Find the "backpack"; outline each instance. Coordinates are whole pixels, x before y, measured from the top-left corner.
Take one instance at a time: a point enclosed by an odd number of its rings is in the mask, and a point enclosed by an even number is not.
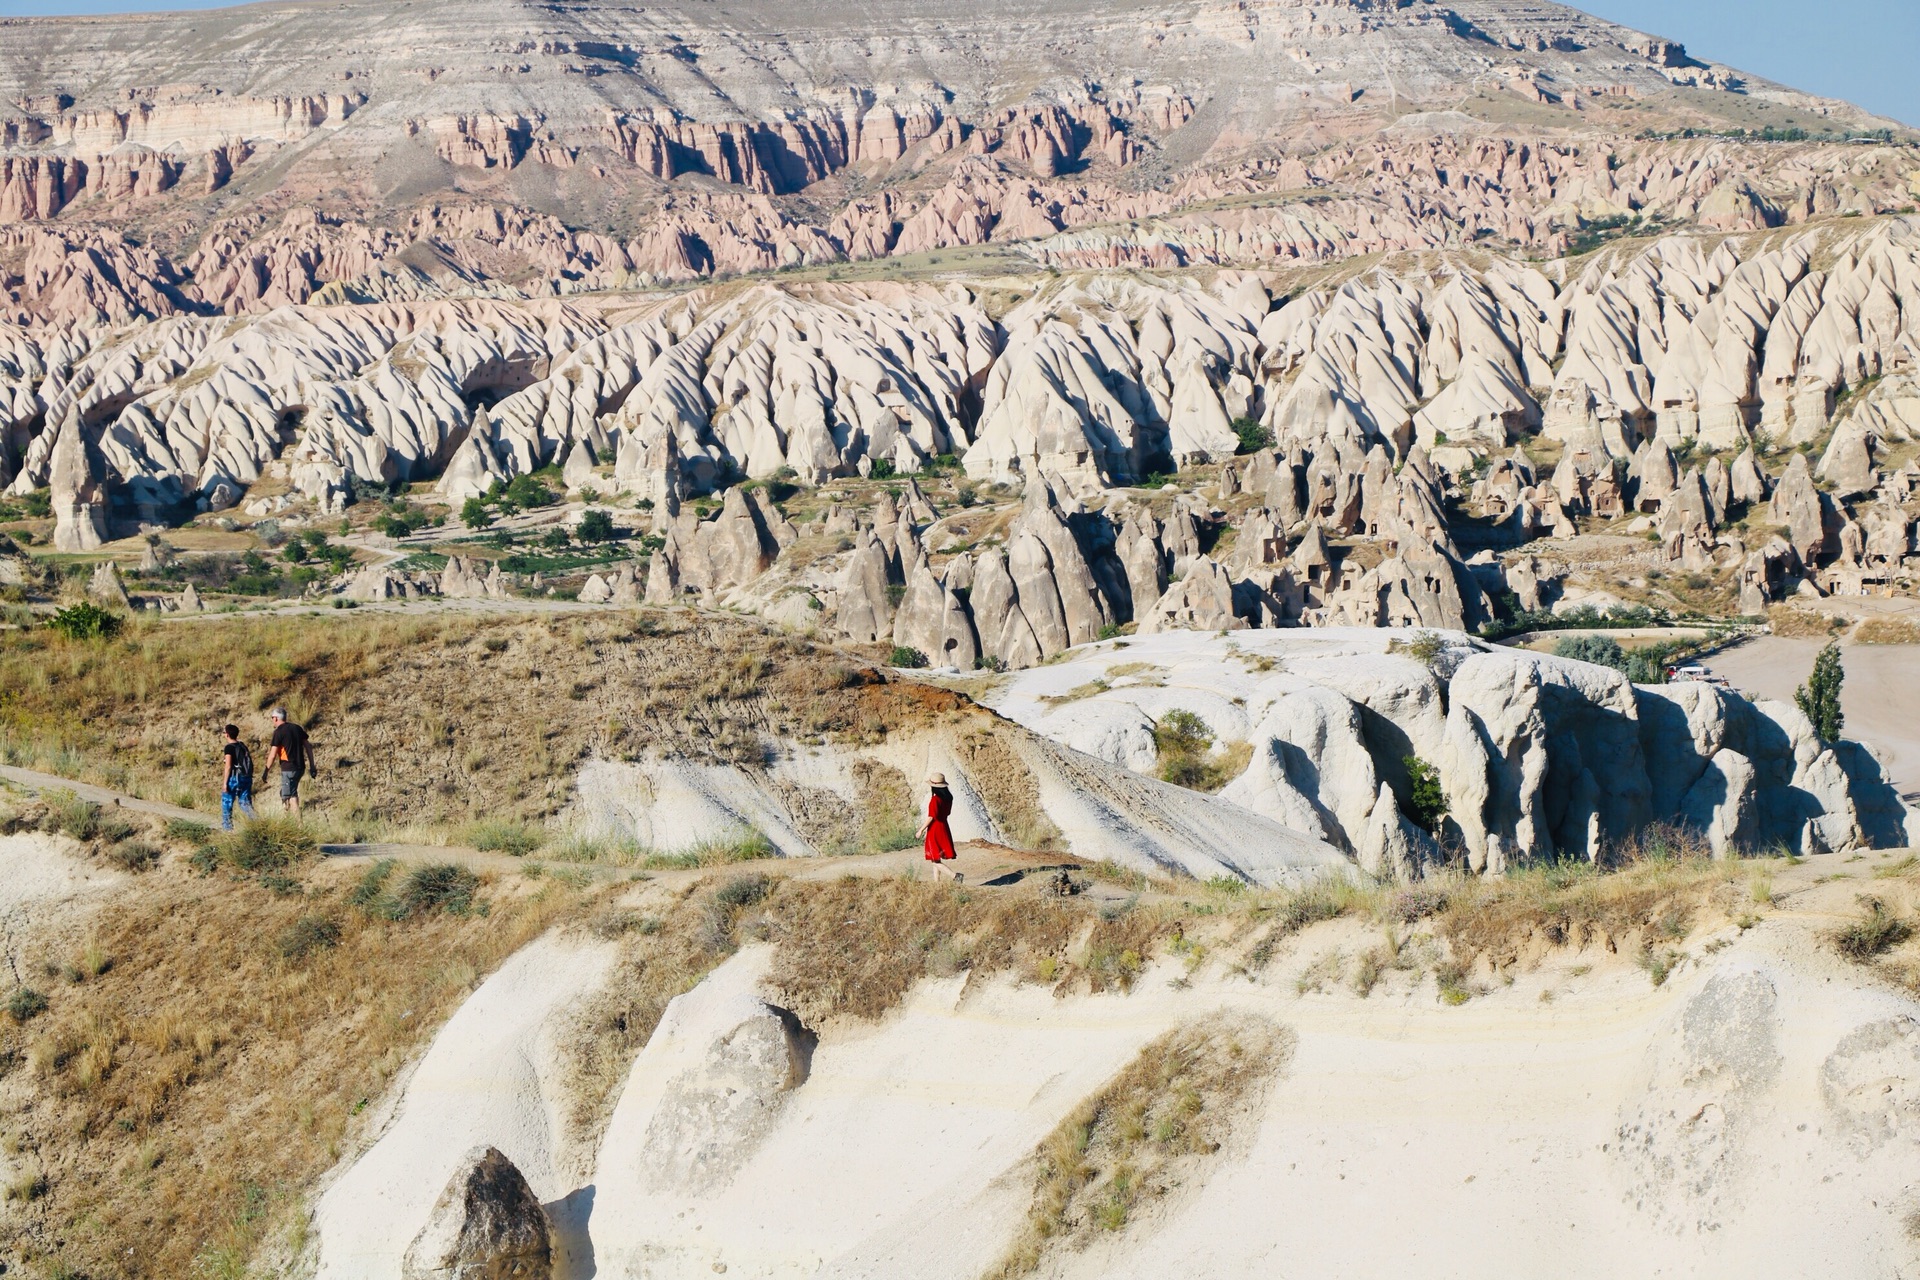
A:
[[[238,750],[234,757],[234,770],[228,782],[228,789],[236,791],[251,791],[254,773],[254,767],[249,748],[244,743],[236,742]]]

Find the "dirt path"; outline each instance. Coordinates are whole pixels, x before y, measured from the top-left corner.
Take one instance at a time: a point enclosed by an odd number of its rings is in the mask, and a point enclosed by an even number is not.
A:
[[[691,882],[726,867],[650,870],[628,864],[583,862],[545,858],[537,852],[523,858],[464,845],[371,841],[322,843],[319,850],[326,859],[394,860],[405,864],[454,863],[478,873],[498,875],[523,874],[534,864],[553,872],[584,873],[596,879],[613,880],[642,876],[669,884]],[[957,858],[942,868],[946,875],[957,871],[965,884],[985,888],[1008,887],[1062,871],[1081,872],[1085,864],[1065,854],[1026,852],[983,842],[964,842],[957,846]],[[931,873],[918,847],[881,853],[773,860],[738,864],[738,870],[764,869],[811,882],[851,875],[862,878],[925,877]],[[211,825],[215,818],[197,811],[144,799],[96,785],[13,766],[0,766],[0,778],[36,794],[59,788],[99,805]],[[1116,886],[1092,879],[1083,873],[1072,876],[1090,900],[1124,900],[1132,894]]]
[[[13,766],[0,765],[0,777],[36,793],[64,789],[85,800],[105,806],[117,807],[167,818],[176,818],[199,822],[212,821],[206,814],[172,805],[143,799],[92,784],[61,778],[57,776]]]
[[[1920,803],[1920,646],[1843,645],[1845,736],[1869,744],[1879,756],[1893,785],[1908,803]],[[1795,690],[1807,677],[1824,639],[1759,636],[1714,655],[1706,664],[1752,697],[1791,701]]]

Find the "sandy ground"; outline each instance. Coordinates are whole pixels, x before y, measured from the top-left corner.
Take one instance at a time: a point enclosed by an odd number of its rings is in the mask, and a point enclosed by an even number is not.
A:
[[[1904,1277],[1920,1271],[1920,1248],[1904,1224],[1920,1206],[1920,1003],[1837,959],[1823,938],[1891,854],[1775,866],[1780,905],[1757,927],[1694,937],[1666,985],[1601,949],[1552,955],[1508,985],[1486,978],[1462,1008],[1437,1001],[1432,978],[1392,975],[1367,998],[1341,983],[1302,993],[1301,976],[1335,950],[1350,956],[1379,938],[1353,921],[1319,926],[1290,943],[1260,979],[1163,965],[1130,994],[1059,998],[1045,988],[930,980],[880,1024],[826,1028],[801,1083],[762,1130],[718,1129],[709,1140],[736,1172],[699,1196],[655,1178],[641,1157],[677,1085],[723,1043],[756,993],[766,954],[749,948],[677,1002],[633,1067],[591,1175],[556,1182],[535,1047],[571,996],[602,980],[596,962],[547,949],[489,979],[437,1040],[380,1144],[334,1186],[320,1212],[322,1275],[389,1278],[457,1154],[478,1140],[499,1144],[576,1234],[562,1277],[854,1277],[974,1280],[1020,1230],[1030,1192],[1025,1156],[1069,1111],[1158,1033],[1218,1009],[1272,1018],[1296,1038],[1259,1112],[1202,1173],[1147,1204],[1124,1230],[1041,1270],[1052,1277],[1484,1277],[1489,1276]]]
[[[563,1227],[567,1211],[560,1099],[554,1082],[558,1069],[549,1038],[570,1004],[599,986],[613,962],[614,947],[547,936],[522,950],[491,976],[447,1023],[407,1082],[403,1096],[375,1145],[323,1194],[315,1215],[321,1239],[319,1276],[357,1279],[400,1274],[400,1259],[466,1151],[480,1143],[505,1149]]]
[[[127,877],[114,869],[75,857],[75,845],[66,838],[35,833],[0,836],[0,947],[4,948],[7,973],[0,980],[5,985],[29,985],[21,951],[31,942],[40,942],[72,921],[67,918],[92,905],[126,882]]]
[[[67,838],[36,833],[0,836],[0,993],[10,994],[17,986],[46,990],[49,981],[39,964],[61,958],[79,942],[94,910],[127,883],[128,877],[112,868],[92,863],[76,855],[76,846]],[[0,1184],[12,1185],[21,1156],[14,1143],[0,1143]],[[8,1085],[17,1087],[25,1072],[0,1085],[0,1111],[12,1107],[13,1100],[4,1096]]]
[[[1920,646],[1843,645],[1845,736],[1867,743],[1881,759],[1890,780],[1909,804],[1920,804]],[[1806,680],[1824,639],[1760,636],[1710,657],[1705,664],[1751,696],[1790,701],[1797,687]]]

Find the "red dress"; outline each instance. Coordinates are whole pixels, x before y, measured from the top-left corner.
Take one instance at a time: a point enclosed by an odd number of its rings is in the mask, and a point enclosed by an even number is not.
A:
[[[926,861],[934,862],[954,859],[956,855],[947,819],[952,811],[952,796],[934,792],[930,797],[928,808],[929,823],[924,843]]]

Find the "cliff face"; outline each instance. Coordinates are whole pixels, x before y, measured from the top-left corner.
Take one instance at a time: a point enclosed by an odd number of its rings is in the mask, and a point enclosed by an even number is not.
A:
[[[519,273],[587,289],[1019,240],[1052,265],[1244,264],[1498,240],[1553,252],[1584,219],[1642,214],[1738,231],[1844,210],[1893,211],[1909,201],[1910,158],[1897,150],[1648,142],[1646,134],[1772,127],[1840,137],[1887,122],[1691,58],[1681,47],[1555,6],[1512,3],[1076,3],[1033,13],[1001,1],[954,12],[933,5],[564,7],[482,1],[401,7],[355,1],[101,19],[11,20],[0,32],[0,224],[87,227],[86,252],[112,255],[123,232],[166,250],[195,305],[232,311],[302,301],[352,265],[377,267],[419,240],[475,239],[518,260]],[[447,233],[442,205],[481,201],[496,225]],[[280,220],[289,205],[319,214],[291,229]]]

